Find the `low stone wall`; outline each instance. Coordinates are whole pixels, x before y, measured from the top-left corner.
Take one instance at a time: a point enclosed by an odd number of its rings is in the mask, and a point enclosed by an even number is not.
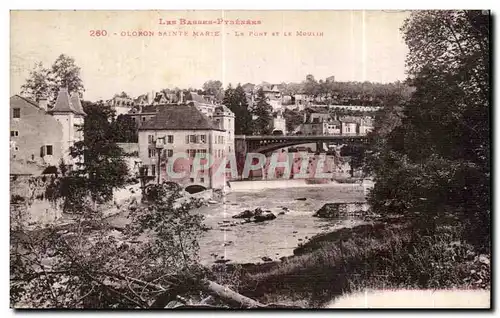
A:
[[[62,210],[58,204],[53,204],[45,198],[45,190],[55,177],[50,175],[44,176],[20,176],[15,178],[11,178],[10,183],[11,204],[10,205],[10,215],[11,227],[37,228],[47,226],[56,222],[62,217]]]
[[[30,204],[23,203],[19,204],[11,204],[10,209],[10,215],[11,229],[19,228],[28,229],[43,228],[52,225],[62,218],[62,209],[56,205],[46,200],[35,200]]]

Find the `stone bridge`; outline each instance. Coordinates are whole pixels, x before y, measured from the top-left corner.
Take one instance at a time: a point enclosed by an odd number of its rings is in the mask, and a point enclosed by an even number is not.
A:
[[[265,154],[279,149],[303,144],[314,143],[320,147],[316,149],[323,149],[322,145],[326,142],[330,144],[340,145],[345,144],[361,144],[369,142],[366,134],[340,134],[338,135],[295,135],[291,136],[277,135],[252,136],[238,135],[235,136],[235,149],[237,156],[244,156],[248,153],[261,153]]]

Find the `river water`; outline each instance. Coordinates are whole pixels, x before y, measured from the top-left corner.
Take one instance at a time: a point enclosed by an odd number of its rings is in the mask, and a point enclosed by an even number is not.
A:
[[[278,261],[280,257],[293,255],[293,249],[313,236],[322,232],[328,232],[338,228],[353,226],[364,222],[351,216],[340,219],[322,219],[311,216],[326,203],[344,203],[365,202],[365,194],[363,185],[343,184],[312,185],[288,188],[284,182],[282,187],[263,189],[259,190],[241,189],[232,192],[226,195],[222,202],[200,208],[198,212],[205,216],[205,224],[212,229],[206,232],[200,241],[200,254],[201,262],[208,265],[218,259],[223,259],[238,263],[257,262],[262,262],[262,257],[267,257]],[[231,217],[247,209],[252,210],[259,207],[263,210],[271,210],[278,218],[260,223],[248,223],[242,224],[242,219],[235,219]],[[288,208],[288,213],[277,215],[284,207]],[[296,200],[303,197],[306,200]]]

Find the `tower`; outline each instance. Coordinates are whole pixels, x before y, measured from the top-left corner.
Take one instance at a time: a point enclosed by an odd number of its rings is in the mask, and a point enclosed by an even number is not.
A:
[[[54,107],[48,112],[62,125],[61,144],[61,157],[67,165],[74,165],[75,161],[70,155],[70,149],[74,144],[77,141],[83,140],[83,130],[82,132],[85,114],[81,105],[79,97],[77,93],[75,93],[70,97],[67,87],[62,87],[59,91]]]

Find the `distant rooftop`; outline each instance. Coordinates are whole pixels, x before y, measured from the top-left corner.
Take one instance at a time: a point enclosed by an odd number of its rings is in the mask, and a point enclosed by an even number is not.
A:
[[[207,117],[202,113],[193,105],[164,105],[160,107],[159,106],[157,115],[141,125],[140,130],[215,130],[224,131],[218,127]]]

